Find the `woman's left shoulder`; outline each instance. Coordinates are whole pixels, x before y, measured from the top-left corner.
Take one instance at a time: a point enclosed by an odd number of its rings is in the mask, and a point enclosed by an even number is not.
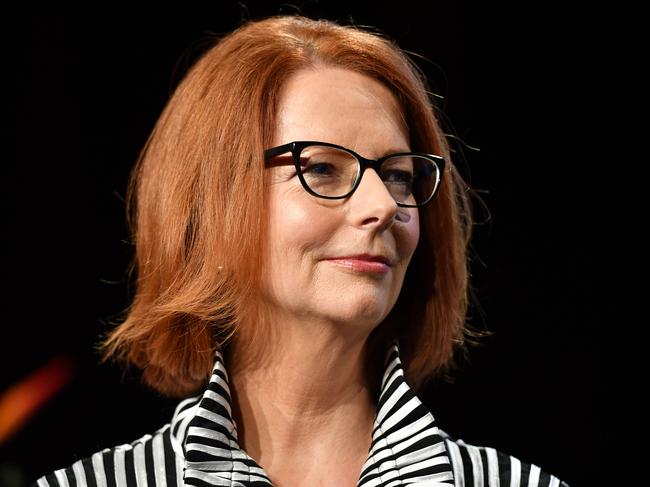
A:
[[[462,485],[466,487],[494,485],[503,485],[513,487],[569,487],[569,485],[550,473],[542,470],[539,466],[521,461],[517,458],[490,447],[469,444],[460,439],[455,438],[439,428],[439,432],[444,441],[452,464],[456,485]]]

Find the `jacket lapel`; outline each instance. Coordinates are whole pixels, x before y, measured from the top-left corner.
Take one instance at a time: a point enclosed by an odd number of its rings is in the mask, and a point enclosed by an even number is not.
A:
[[[453,474],[448,453],[433,416],[406,383],[399,355],[399,344],[396,338],[387,350],[379,400],[373,429],[371,446],[358,483],[358,487],[390,484],[396,486],[429,487],[454,485]],[[230,390],[222,353],[216,349],[213,372],[207,387],[202,394],[185,400],[177,406],[171,425],[177,451],[186,460],[183,478],[185,485],[243,487],[272,487],[272,483],[262,468],[238,445],[237,430],[232,415]]]

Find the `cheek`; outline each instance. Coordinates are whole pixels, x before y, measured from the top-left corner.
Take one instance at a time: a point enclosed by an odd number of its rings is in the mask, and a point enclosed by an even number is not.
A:
[[[295,265],[297,260],[303,260],[309,257],[312,250],[317,254],[316,249],[325,245],[327,240],[334,232],[335,222],[333,222],[331,209],[321,207],[305,200],[304,191],[301,187],[299,192],[291,190],[283,192],[272,198],[270,206],[270,243],[275,260],[290,261]]]

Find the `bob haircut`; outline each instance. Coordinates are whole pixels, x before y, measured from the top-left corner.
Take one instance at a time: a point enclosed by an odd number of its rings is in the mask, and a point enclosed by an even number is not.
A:
[[[369,76],[389,88],[398,101],[409,132],[411,150],[438,154],[449,161],[435,199],[420,209],[420,239],[407,272],[399,298],[390,313],[369,335],[370,360],[383,363],[384,351],[392,337],[398,338],[407,381],[417,391],[431,377],[447,374],[455,364],[455,351],[466,351],[466,339],[480,335],[466,325],[469,292],[467,252],[473,223],[467,186],[451,162],[449,146],[435,116],[425,76],[400,48],[385,36],[353,26],[343,26],[331,21],[279,15],[246,23],[215,42],[189,69],[168,101],[138,157],[130,175],[126,197],[127,221],[136,250],[127,273],[138,272],[132,302],[98,346],[103,361],[110,359],[142,369],[142,381],[167,397],[184,397],[202,388],[212,372],[215,348],[225,346],[243,330],[252,336],[243,347],[245,358],[258,357],[273,326],[261,318],[256,300],[263,269],[267,219],[266,210],[267,185],[264,152],[272,141],[279,95],[285,81],[299,70],[325,66],[345,68]]]

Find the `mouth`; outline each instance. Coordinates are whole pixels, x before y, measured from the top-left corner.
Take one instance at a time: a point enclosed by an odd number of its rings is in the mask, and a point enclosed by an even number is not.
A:
[[[324,259],[340,267],[359,272],[366,272],[384,274],[388,272],[392,266],[392,263],[390,259],[382,255],[360,254],[352,255],[336,257]]]

